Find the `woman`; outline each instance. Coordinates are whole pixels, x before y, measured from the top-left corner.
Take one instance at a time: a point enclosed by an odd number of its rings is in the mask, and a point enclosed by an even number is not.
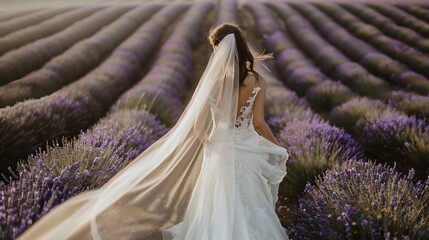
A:
[[[235,132],[234,139],[229,145],[211,147],[217,142],[209,142],[206,147],[205,158],[208,162],[207,172],[219,166],[208,159],[215,158],[211,155],[220,152],[234,154],[234,170],[222,177],[232,179],[223,181],[224,187],[210,199],[202,198],[214,189],[211,187],[199,190],[197,195],[193,198],[183,221],[164,232],[164,239],[211,239],[288,239],[286,234],[274,210],[278,189],[272,184],[278,184],[285,175],[285,162],[287,158],[287,151],[280,147],[264,119],[264,101],[266,88],[265,79],[253,70],[253,57],[239,28],[232,24],[223,24],[210,31],[209,40],[215,51],[225,51],[217,54],[229,54],[238,53],[238,80],[235,76],[233,81],[238,82],[238,107],[228,108],[228,102],[222,108],[222,113],[227,112],[235,119],[234,127]],[[281,161],[270,159],[269,153],[285,156]],[[224,115],[218,120],[213,122],[229,123],[229,116]],[[236,182],[235,189],[226,189],[232,182]],[[278,166],[272,165],[269,160],[282,164]],[[237,91],[235,86],[222,83]],[[225,142],[228,137],[224,135],[222,140],[216,140]],[[231,199],[228,201],[217,203],[224,199]],[[226,159],[230,159],[227,154],[223,154]],[[224,104],[217,101],[212,101],[220,105]],[[204,211],[209,211],[201,214],[199,210]],[[210,184],[202,183],[205,187]],[[214,105],[210,109],[217,109]],[[231,145],[236,145],[234,150]],[[228,57],[227,62],[232,60]],[[237,106],[234,101],[233,106]],[[216,112],[211,115],[216,116]],[[235,174],[235,179],[231,178]],[[231,113],[233,110],[238,112]],[[263,137],[259,136],[258,131]]]
[[[253,69],[254,60],[240,29],[235,24],[225,23],[211,30],[209,39],[214,49],[206,68],[191,99],[176,124],[164,136],[154,143],[99,189],[85,192],[70,199],[53,209],[22,234],[19,239],[185,239],[191,240],[218,239],[226,240],[237,239],[288,239],[285,229],[281,225],[274,208],[277,199],[278,187],[286,173],[286,162],[289,156],[287,150],[281,147],[264,121],[264,100],[266,88],[264,78]],[[256,58],[263,59],[270,57],[264,55]]]

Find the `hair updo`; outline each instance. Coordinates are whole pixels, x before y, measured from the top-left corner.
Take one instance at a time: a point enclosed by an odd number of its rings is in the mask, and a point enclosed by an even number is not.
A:
[[[213,48],[217,46],[222,39],[227,35],[233,32],[235,37],[236,42],[239,60],[239,85],[240,87],[244,85],[244,80],[247,76],[248,72],[252,72],[255,76],[258,81],[258,74],[253,68],[255,58],[252,54],[244,37],[242,31],[236,24],[227,22],[211,28],[209,32],[208,39]],[[273,54],[257,55],[256,57],[258,60],[269,59],[273,58]]]

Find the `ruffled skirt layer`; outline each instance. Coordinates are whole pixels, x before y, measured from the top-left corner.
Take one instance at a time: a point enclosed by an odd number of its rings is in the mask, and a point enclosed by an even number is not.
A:
[[[235,139],[235,189],[236,189],[234,222],[232,239],[249,240],[283,240],[288,239],[287,233],[281,224],[279,219],[275,211],[275,204],[278,199],[278,188],[280,183],[286,175],[286,165],[289,155],[286,149],[278,146],[261,136],[252,128],[237,129]],[[163,240],[178,240],[177,236],[183,223],[181,222],[163,231]]]

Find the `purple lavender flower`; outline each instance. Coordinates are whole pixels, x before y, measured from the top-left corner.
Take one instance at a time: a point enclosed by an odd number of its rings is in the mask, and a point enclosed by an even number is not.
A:
[[[290,108],[299,107],[308,109],[309,105],[307,101],[303,98],[298,97],[294,92],[290,91],[282,86],[270,86],[267,88],[266,101],[266,117],[268,118],[274,116],[281,116],[286,112],[290,113],[294,112],[289,109]]]
[[[4,239],[15,238],[54,207],[75,195],[86,190],[98,188],[134,159],[155,141],[165,134],[168,129],[159,123],[153,115],[143,111],[119,111],[103,120],[93,129],[81,134],[79,138],[71,141],[63,140],[61,146],[49,147],[49,152],[41,152],[28,158],[28,163],[24,165],[18,165],[19,180],[12,181],[7,185],[0,182],[0,226],[1,230],[0,237]]]
[[[403,176],[393,169],[371,161],[366,162],[353,160],[342,162],[336,162],[331,169],[327,171],[322,175],[318,177],[314,185],[307,184],[303,194],[299,200],[298,208],[291,212],[294,222],[289,229],[293,236],[305,239],[321,238],[326,239],[344,239],[369,238],[380,239],[383,235],[391,238],[406,239],[410,233],[417,238],[428,238],[427,224],[429,220],[427,204],[429,197],[429,178],[426,183],[419,182],[415,184],[412,180],[414,174],[410,171],[407,176]],[[389,204],[395,201],[394,208]]]
[[[388,101],[388,105],[399,109],[411,116],[414,115],[419,118],[429,123],[429,96],[424,96],[418,95],[414,93],[403,91],[394,91],[391,95]]]
[[[136,109],[130,109],[130,105],[122,105],[118,103],[111,110],[95,127],[81,134],[78,139],[62,142],[61,147],[57,144],[52,147],[48,147],[49,151],[30,156],[27,164],[18,168],[19,180],[13,181],[9,185],[2,184],[0,190],[0,195],[10,203],[1,209],[0,216],[6,215],[18,222],[2,221],[2,238],[15,238],[34,222],[48,212],[52,208],[80,192],[99,187],[125,166],[156,140],[166,133],[167,128],[158,121],[156,117],[145,111],[144,104],[138,105]],[[136,97],[152,92],[170,101],[169,108],[176,107],[175,112],[180,111],[180,107],[171,103],[175,101],[180,105],[189,86],[182,81],[190,82],[191,77],[187,68],[193,56],[186,52],[179,57],[185,56],[187,61],[177,61],[178,54],[171,54],[171,61],[158,66],[169,66],[161,77],[154,74],[149,75],[144,84],[138,84],[123,96]],[[201,25],[206,12],[211,8],[212,4],[207,3],[194,6],[176,28],[169,42],[194,41],[199,37],[195,32]],[[82,96],[91,96],[93,101],[108,98],[120,93],[123,86],[117,86],[113,84],[117,89],[78,88],[79,83],[70,88]],[[177,8],[173,5],[160,13],[175,15],[186,8]],[[65,104],[71,114],[81,114],[82,108],[76,107],[71,100],[70,104]],[[10,189],[29,193],[25,196],[9,194],[16,192]],[[177,50],[166,47],[162,54],[166,55]],[[158,20],[167,25],[168,19],[159,14]],[[140,31],[140,35],[152,34],[151,31]],[[100,80],[105,82],[107,77],[100,75]],[[125,79],[131,76],[124,70]],[[156,29],[159,25],[152,24],[152,28]],[[26,225],[17,225],[22,220]],[[156,37],[147,40],[155,42]],[[64,101],[57,101],[59,106]],[[110,105],[102,105],[105,109]],[[178,90],[174,87],[181,85]],[[186,30],[188,34],[181,34]],[[27,212],[32,214],[21,215]],[[118,58],[122,58],[119,53]]]
[[[132,58],[125,58],[120,55],[116,55],[115,51],[123,52],[128,50],[140,57],[140,63],[144,63],[149,57],[148,53],[159,43],[158,39],[162,36],[163,32],[157,30],[170,24],[172,20],[189,7],[183,4],[173,4],[159,10],[150,20],[135,31],[133,35],[116,47],[111,57],[102,63],[98,68],[72,84],[51,95],[36,100],[26,101],[0,111],[0,122],[4,123],[0,128],[0,170],[4,172],[7,168],[15,163],[19,158],[23,158],[46,142],[57,139],[63,136],[68,137],[75,136],[80,130],[90,126],[102,117],[119,96],[138,81],[137,75],[141,72],[141,66]],[[200,11],[202,15],[206,11]],[[203,3],[204,7],[209,6]]]
[[[332,166],[335,162],[342,162],[350,159],[363,160],[367,160],[359,145],[353,140],[351,136],[342,130],[324,123],[319,123],[296,120],[288,124],[280,133],[279,140],[288,150],[291,156],[295,159],[296,163],[288,165],[288,173],[285,178],[280,189],[281,196],[285,196],[289,199],[296,199],[299,194],[303,192],[306,182],[312,183],[317,175],[321,174]]]
[[[284,111],[281,115],[273,116],[268,118],[267,123],[273,131],[273,132],[278,133],[286,126],[291,123],[297,121],[307,122],[308,124],[327,123],[321,116],[314,113],[308,108],[304,107],[300,105],[294,105],[290,104],[290,105],[285,106]]]
[[[306,62],[302,62],[304,66],[300,67],[296,67],[292,69],[289,73],[283,73],[288,75],[285,80],[286,85],[290,87],[293,90],[299,95],[303,95],[309,88],[316,85],[321,82],[323,82],[327,77],[322,73],[316,67],[308,65]]]
[[[310,88],[306,92],[306,98],[309,102],[313,110],[317,112],[329,112],[333,108],[347,101],[356,96],[349,88],[343,85],[339,82],[329,81],[324,81],[318,84],[317,84]]]
[[[392,114],[385,114],[380,116],[371,116],[367,115],[358,121],[357,125],[361,132],[359,141],[369,157],[392,165],[395,161],[398,166],[397,170],[406,173],[411,167],[415,170],[418,178],[423,180],[426,179],[429,173],[429,127],[425,122],[414,117],[409,117],[404,115]]]
[[[360,131],[356,127],[356,122],[360,119],[364,117],[364,115],[378,116],[384,114],[391,114],[402,115],[399,111],[387,106],[382,102],[378,100],[369,99],[365,97],[359,98],[354,98],[340,105],[333,109],[330,113],[329,120],[334,124],[345,129],[345,130],[353,135],[359,135]]]

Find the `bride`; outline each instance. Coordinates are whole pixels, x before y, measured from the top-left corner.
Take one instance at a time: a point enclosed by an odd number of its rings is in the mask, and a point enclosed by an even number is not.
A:
[[[210,30],[209,40],[214,49],[204,72],[191,99],[176,124],[162,137],[154,143],[99,189],[84,192],[73,197],[53,209],[24,232],[18,239],[102,239],[223,240],[281,240],[288,239],[287,233],[280,223],[275,211],[279,185],[286,174],[286,162],[289,157],[287,150],[281,147],[264,120],[264,100],[266,92],[266,80],[258,69],[263,65],[259,61],[272,56],[266,55],[253,56],[238,25],[230,23],[224,23]]]

